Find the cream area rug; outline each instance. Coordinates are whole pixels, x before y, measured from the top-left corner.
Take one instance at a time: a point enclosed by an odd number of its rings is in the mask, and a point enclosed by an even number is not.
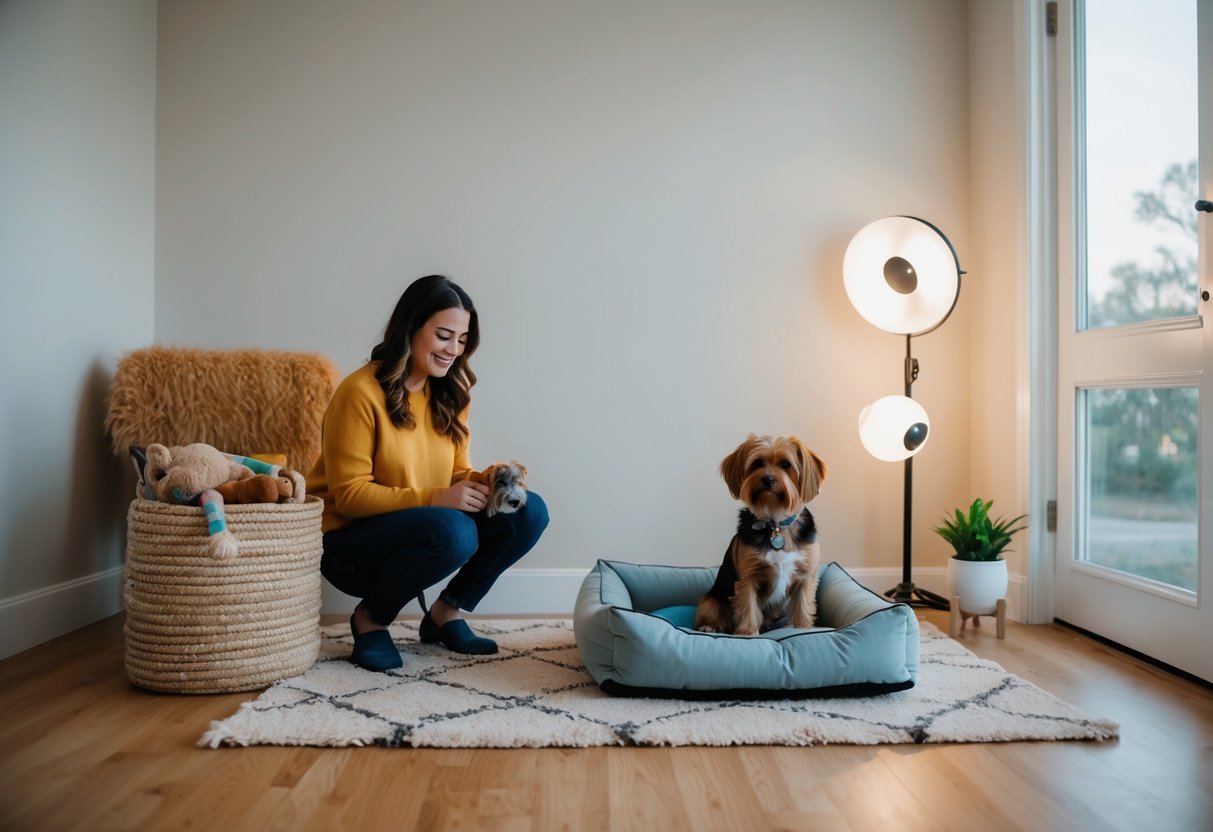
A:
[[[649,746],[771,744],[775,745],[932,743],[1078,739],[1101,740],[1117,737],[1118,725],[1089,715],[973,653],[924,621],[918,685],[909,690],[869,698],[750,701],[694,701],[610,697],[599,690],[581,663],[570,620],[477,620],[474,629],[499,641],[500,653],[484,657],[463,656],[417,640],[416,622],[397,622],[391,629],[406,666],[388,673],[369,673],[347,661],[353,644],[347,625],[323,629],[321,660],[304,674],[278,682],[229,718],[212,723],[198,745],[249,745],[503,747],[638,745]]]

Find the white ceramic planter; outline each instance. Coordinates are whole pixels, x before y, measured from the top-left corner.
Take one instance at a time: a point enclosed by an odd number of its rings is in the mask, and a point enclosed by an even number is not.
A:
[[[1008,581],[1006,560],[984,561],[966,561],[951,557],[949,561],[949,596],[959,596],[961,610],[967,613],[979,615],[994,614],[998,600],[1006,596]]]

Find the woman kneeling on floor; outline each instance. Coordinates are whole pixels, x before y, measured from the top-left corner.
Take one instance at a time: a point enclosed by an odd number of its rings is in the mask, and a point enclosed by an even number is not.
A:
[[[404,661],[386,629],[408,602],[452,573],[456,573],[426,613],[418,631],[422,642],[439,642],[459,653],[486,654],[498,650],[494,640],[475,635],[461,614],[473,610],[503,572],[533,548],[548,523],[547,507],[534,491],[516,513],[484,513],[490,487],[472,479],[467,418],[471,386],[477,381],[467,362],[479,344],[478,316],[469,296],[451,280],[435,274],[413,282],[403,293],[369,362],[340,383],[324,417],[322,454],[308,478],[309,492],[324,499],[322,575],[337,589],[361,599],[349,621],[354,638],[353,662],[376,672],[401,667]]]

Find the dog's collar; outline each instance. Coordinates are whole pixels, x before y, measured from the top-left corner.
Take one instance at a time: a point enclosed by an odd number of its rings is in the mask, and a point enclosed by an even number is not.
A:
[[[785,544],[783,537],[780,533],[780,529],[786,528],[792,525],[800,515],[795,514],[785,519],[777,522],[769,520],[758,519],[750,526],[754,530],[770,529],[770,543],[771,547],[777,550],[781,550]]]

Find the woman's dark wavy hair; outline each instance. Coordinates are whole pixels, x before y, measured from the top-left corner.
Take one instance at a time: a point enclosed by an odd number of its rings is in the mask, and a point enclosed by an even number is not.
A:
[[[371,360],[378,363],[376,377],[386,397],[388,411],[393,423],[399,427],[413,428],[417,422],[408,409],[408,392],[403,385],[411,372],[411,344],[416,333],[435,314],[449,308],[466,309],[470,317],[465,349],[455,360],[445,377],[430,377],[430,417],[435,430],[448,436],[457,443],[466,441],[470,430],[459,418],[470,402],[470,389],[477,379],[467,362],[479,344],[478,316],[471,299],[461,287],[442,275],[431,275],[416,280],[404,290],[386,326],[383,339],[371,352]]]

